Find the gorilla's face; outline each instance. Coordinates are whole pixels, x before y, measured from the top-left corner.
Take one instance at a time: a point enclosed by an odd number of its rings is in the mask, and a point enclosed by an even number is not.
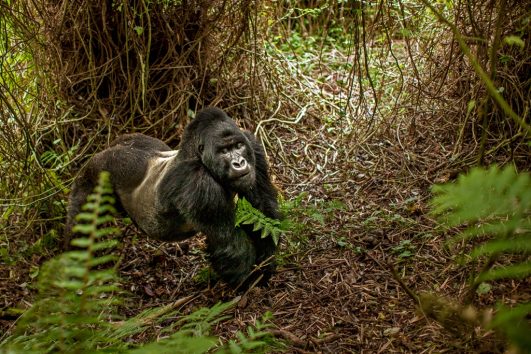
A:
[[[201,159],[203,163],[206,167],[221,183],[238,192],[242,192],[246,191],[254,184],[256,176],[255,167],[255,157],[249,141],[236,125],[231,121],[221,121],[212,126],[202,138],[202,144],[200,145]]]

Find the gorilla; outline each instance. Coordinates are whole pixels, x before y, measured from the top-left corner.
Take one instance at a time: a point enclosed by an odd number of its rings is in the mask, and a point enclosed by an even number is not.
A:
[[[137,226],[149,237],[166,241],[178,241],[191,237],[200,231],[206,235],[208,256],[213,268],[222,279],[233,286],[247,284],[261,277],[261,283],[265,284],[274,270],[274,255],[276,247],[272,237],[261,238],[260,231],[253,231],[252,225],[242,225],[243,233],[235,229],[235,196],[244,197],[267,217],[279,219],[277,192],[271,182],[263,148],[250,132],[240,130],[232,119],[222,110],[215,108],[205,108],[185,128],[178,150],[173,150],[161,140],[137,133],[120,136],[106,149],[93,156],[74,182],[69,202],[65,232],[70,235],[77,214],[94,188],[100,171],[108,171],[117,201],[118,208],[126,212]]]

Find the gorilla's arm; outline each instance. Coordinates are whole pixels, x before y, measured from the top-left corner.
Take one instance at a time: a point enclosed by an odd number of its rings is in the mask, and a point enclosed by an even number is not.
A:
[[[280,218],[280,214],[278,210],[277,195],[277,190],[273,185],[269,176],[268,167],[263,147],[256,139],[252,133],[246,131],[245,134],[249,140],[254,151],[256,160],[256,179],[255,184],[251,190],[243,195],[250,201],[253,206],[261,211],[267,216],[271,218],[278,219]]]
[[[256,178],[255,185],[246,193],[242,195],[257,209],[261,211],[266,216],[270,218],[277,219],[281,218],[278,208],[277,197],[277,191],[271,181],[266,160],[265,152],[262,146],[250,132],[245,132],[246,137],[248,138],[254,151],[256,160]],[[261,238],[261,232],[252,230],[252,225],[243,225],[244,230],[253,242],[256,250],[256,265],[268,260],[268,264],[263,271],[265,282],[270,278],[275,267],[274,260],[268,259],[273,256],[276,250],[276,246],[271,236],[265,238]]]
[[[161,193],[166,196],[165,200],[172,202],[167,207],[179,210],[195,227],[199,231],[203,232],[207,238],[209,258],[214,269],[225,281],[234,286],[245,280],[251,271],[256,259],[255,247],[249,238],[237,233],[234,224],[234,210],[233,195],[229,193],[218,183],[214,179],[198,158],[179,161],[177,167],[171,169],[171,173],[167,174],[161,182]]]

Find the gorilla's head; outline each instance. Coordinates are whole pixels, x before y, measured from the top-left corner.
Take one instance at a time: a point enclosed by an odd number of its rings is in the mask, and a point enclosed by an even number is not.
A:
[[[245,135],[237,126],[234,121],[221,110],[216,108],[208,108],[199,112],[194,119],[187,127],[183,135],[181,152],[188,158],[198,157],[211,175],[221,184],[237,192],[244,192],[250,189],[256,180],[255,157],[251,144]]]

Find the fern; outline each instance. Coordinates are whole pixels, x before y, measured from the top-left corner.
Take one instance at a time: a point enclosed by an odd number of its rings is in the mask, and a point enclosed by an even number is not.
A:
[[[227,318],[227,316],[222,316],[226,311],[237,303],[237,301],[231,301],[233,302],[219,303],[209,308],[202,308],[176,322],[175,325],[179,327],[179,330],[186,334],[201,335],[207,334],[211,326]]]
[[[449,226],[456,226],[466,223],[470,225],[465,231],[460,234],[460,238],[471,238],[486,235],[496,235],[496,237],[514,236],[519,237],[528,237],[531,229],[531,177],[528,173],[517,174],[512,166],[501,170],[496,165],[487,170],[475,168],[467,175],[461,175],[456,184],[439,185],[432,187],[435,197],[433,201],[434,213],[441,216],[441,220]]]
[[[192,353],[206,353],[218,344],[218,338],[209,336],[211,327],[215,324],[227,318],[223,313],[236,304],[236,301],[225,303],[219,303],[210,308],[201,308],[189,315],[181,318],[162,331],[170,336],[159,341],[146,344],[141,347],[129,352],[136,354],[163,353],[181,353],[185,354]]]
[[[273,316],[270,312],[267,312],[263,315],[261,320],[256,320],[255,326],[248,326],[246,335],[239,331],[236,334],[237,340],[231,340],[217,351],[216,353],[222,354],[257,353],[265,353],[270,352],[275,348],[278,352],[285,344],[273,337],[273,336],[268,330],[273,326],[270,322]]]
[[[100,347],[109,347],[114,345],[115,341],[105,334],[110,325],[108,320],[115,317],[116,305],[120,303],[120,299],[115,293],[119,291],[116,281],[116,276],[113,269],[96,269],[101,265],[105,265],[115,260],[115,256],[103,253],[116,245],[116,241],[100,241],[102,237],[114,234],[115,229],[97,228],[107,221],[113,211],[107,174],[102,174],[97,187],[79,217],[80,223],[75,229],[86,236],[72,241],[80,250],[68,252],[45,263],[41,270],[38,283],[39,297],[33,306],[22,316],[12,337],[8,339],[8,350],[16,352],[88,352]]]
[[[221,354],[232,353],[264,353],[276,348],[282,348],[284,343],[276,339],[267,330],[273,326],[270,322],[272,318],[272,314],[268,312],[262,318],[262,320],[257,320],[254,327],[248,326],[246,335],[239,331],[236,334],[237,340],[231,340],[225,344],[220,346],[218,338],[210,336],[210,330],[212,326],[230,317],[224,314],[238,302],[239,298],[233,301],[225,303],[219,303],[209,308],[202,308],[176,321],[170,326],[162,331],[165,333],[170,333],[169,336],[157,342],[149,343],[129,352],[134,354],[163,353],[202,353],[213,352]]]
[[[488,238],[486,242],[475,248],[469,255],[471,259],[476,259],[482,256],[495,256],[503,253],[528,254],[531,249],[531,176],[526,173],[518,174],[510,166],[501,171],[498,167],[494,166],[488,170],[474,169],[467,175],[461,175],[456,184],[439,185],[433,187],[434,199],[433,198],[434,214],[439,215],[439,220],[450,227],[462,225],[467,225],[465,229],[459,233],[453,241],[483,238]],[[526,274],[524,265],[519,271],[514,273],[515,277],[531,275],[531,271]]]
[[[531,352],[531,339],[530,335],[531,331],[531,327],[529,323],[529,316],[531,313],[531,303],[527,303],[518,305],[512,308],[504,307],[506,306],[500,306],[496,315],[493,319],[491,325],[493,328],[497,328],[504,332],[511,342],[521,349],[521,353],[527,353]]]
[[[531,262],[529,258],[531,251],[531,176],[527,173],[516,173],[513,167],[507,167],[501,170],[494,166],[487,170],[475,168],[469,174],[460,176],[456,184],[433,186],[434,197],[433,202],[434,212],[442,223],[449,227],[465,225],[464,229],[452,240],[455,242],[461,240],[476,240],[480,243],[467,255],[471,260],[478,260],[487,257],[482,271],[473,278],[471,290],[476,290],[482,282],[505,279],[519,279],[531,276]],[[527,336],[521,333],[531,333],[531,327],[525,318],[531,314],[531,303],[526,303],[511,309],[499,307],[498,312],[491,325],[505,332],[510,341],[522,348],[531,348],[531,343]],[[517,257],[508,257],[512,262],[492,268],[496,260],[503,255],[512,255]]]
[[[235,227],[240,227],[240,225],[253,225],[253,231],[261,231],[261,238],[272,237],[275,244],[278,245],[281,234],[287,230],[286,224],[281,221],[267,217],[260,211],[253,207],[245,198],[240,198],[237,202]]]

